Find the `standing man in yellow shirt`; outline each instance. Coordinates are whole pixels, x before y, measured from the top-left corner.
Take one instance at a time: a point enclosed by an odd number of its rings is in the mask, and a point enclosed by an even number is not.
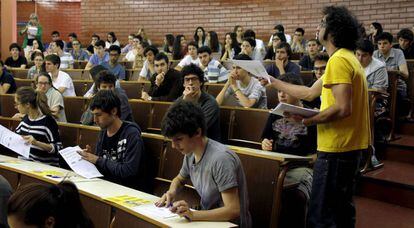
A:
[[[359,164],[361,156],[368,148],[370,135],[368,93],[364,70],[353,53],[359,38],[359,21],[343,6],[328,6],[323,9],[323,18],[318,27],[319,40],[325,47],[330,57],[323,76],[315,82],[313,86],[309,88],[302,86],[292,85],[273,78],[272,84],[275,88],[302,99],[311,100],[320,95],[322,100],[320,113],[310,118],[301,119],[306,126],[317,125],[318,135],[318,156],[314,168],[312,191],[308,216],[308,227],[339,227],[350,228],[355,227],[355,208],[353,204],[353,196],[356,176],[359,170]]]

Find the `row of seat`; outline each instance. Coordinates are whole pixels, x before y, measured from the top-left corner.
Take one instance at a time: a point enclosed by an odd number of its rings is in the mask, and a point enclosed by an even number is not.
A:
[[[236,152],[240,158],[245,172],[249,195],[250,211],[252,215],[254,227],[276,227],[278,223],[278,217],[281,205],[280,205],[282,194],[284,177],[288,169],[292,166],[302,165],[306,166],[312,158],[286,155],[230,146],[230,148]],[[143,138],[146,150],[150,156],[152,160],[151,164],[153,168],[155,184],[154,194],[160,196],[167,190],[171,181],[179,172],[182,163],[183,155],[171,147],[171,142],[160,135],[154,134],[142,133]],[[89,145],[95,149],[100,128],[92,127],[75,124],[71,124],[59,123],[59,127],[62,141],[64,147],[78,145],[82,147]],[[199,197],[190,182],[189,184],[176,199],[186,199],[192,205],[199,205]],[[19,123],[19,121],[8,118],[0,117],[0,124],[14,130]],[[291,187],[289,183],[286,183],[285,188]]]

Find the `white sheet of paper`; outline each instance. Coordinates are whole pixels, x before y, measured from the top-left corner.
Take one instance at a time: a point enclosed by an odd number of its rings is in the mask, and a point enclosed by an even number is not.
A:
[[[173,217],[178,216],[177,214],[173,213],[168,209],[170,208],[162,207],[158,207],[151,203],[149,204],[147,204],[139,206],[133,209],[145,215],[153,217],[157,217],[162,218],[164,219]]]
[[[74,172],[83,177],[89,179],[103,176],[97,169],[95,165],[83,159],[82,158],[77,152],[83,150],[78,146],[75,147],[68,147],[61,150],[59,152],[70,167]]]
[[[311,117],[318,114],[319,112],[319,110],[314,109],[310,109],[292,105],[285,103],[279,103],[270,113],[282,116],[284,112],[288,112],[288,113],[300,115],[304,117]]]
[[[262,62],[257,60],[230,60],[237,66],[238,66],[247,71],[253,75],[259,78],[263,78],[267,80],[270,84],[270,79],[268,74]]]
[[[30,145],[25,143],[27,142],[22,138],[22,136],[8,129],[1,125],[0,126],[0,144],[10,149],[20,155],[26,158],[29,158],[30,150]]]

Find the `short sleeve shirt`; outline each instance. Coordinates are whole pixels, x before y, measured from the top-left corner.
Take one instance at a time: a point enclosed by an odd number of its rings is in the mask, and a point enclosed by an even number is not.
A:
[[[179,67],[183,68],[183,67],[191,64],[192,63],[198,66],[200,65],[199,58],[193,59],[192,58],[190,55],[186,55],[178,64]]]
[[[61,95],[66,96],[76,96],[72,79],[71,78],[68,74],[62,71],[59,71],[58,76],[53,82],[53,86],[58,89],[62,87],[66,88],[65,92]]]
[[[246,181],[243,169],[239,157],[225,146],[209,138],[203,155],[201,159],[197,164],[195,161],[194,153],[184,156],[183,163],[180,173],[181,176],[191,180],[201,199],[201,206],[203,210],[208,210],[218,208],[224,206],[221,196],[221,192],[237,187],[238,188],[240,204],[240,227],[251,227],[251,218],[248,209],[249,207]]]
[[[94,65],[100,65],[104,63],[105,62],[109,62],[109,55],[106,51],[104,55],[101,59],[97,54],[94,54],[90,57],[89,62]]]
[[[64,102],[62,94],[57,90],[53,88],[50,88],[46,93],[47,101],[48,105],[51,109],[56,107],[60,107],[60,111],[58,112],[58,116],[56,120],[56,121],[61,122],[67,122],[64,107]]]
[[[323,86],[321,94],[321,106],[320,110],[323,111],[336,103],[330,86],[336,84],[350,84],[352,87],[352,111],[351,115],[345,118],[317,125],[318,137],[318,151],[327,152],[346,152],[356,150],[364,149],[368,148],[370,137],[368,90],[364,70],[352,51],[343,48],[336,51],[329,59],[323,78]]]
[[[267,109],[267,102],[266,91],[265,89],[256,78],[252,77],[247,87],[242,88],[240,81],[236,81],[237,84],[243,94],[249,99],[256,99],[256,103],[251,107],[254,108]],[[229,86],[225,94],[223,105],[234,106],[242,106],[236,96],[231,86]]]
[[[67,52],[63,52],[62,56],[60,56],[61,63],[59,69],[68,69],[72,64],[73,66],[74,60],[71,54]]]

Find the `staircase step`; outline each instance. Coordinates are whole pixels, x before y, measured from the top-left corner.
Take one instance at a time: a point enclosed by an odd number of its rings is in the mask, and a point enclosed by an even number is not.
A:
[[[414,151],[414,135],[401,134],[397,134],[396,137],[398,139],[389,142],[389,145],[404,147],[409,149],[413,149]]]
[[[414,165],[414,136],[406,135],[397,135],[397,139],[392,141],[387,144],[376,144],[376,152],[378,156],[379,159],[383,160],[387,160],[408,163]]]
[[[403,124],[402,122],[400,126],[398,126],[397,132],[401,134],[412,135],[414,135],[414,122],[404,122]]]
[[[405,207],[414,208],[414,165],[408,164],[408,163],[385,160],[383,168],[364,174],[360,179],[358,183],[357,194],[361,196]]]
[[[358,196],[354,198],[356,207],[356,228],[367,228],[371,227],[392,228],[398,227],[399,228],[412,228],[414,223],[414,209],[403,207],[393,204],[391,204],[371,199]]]

